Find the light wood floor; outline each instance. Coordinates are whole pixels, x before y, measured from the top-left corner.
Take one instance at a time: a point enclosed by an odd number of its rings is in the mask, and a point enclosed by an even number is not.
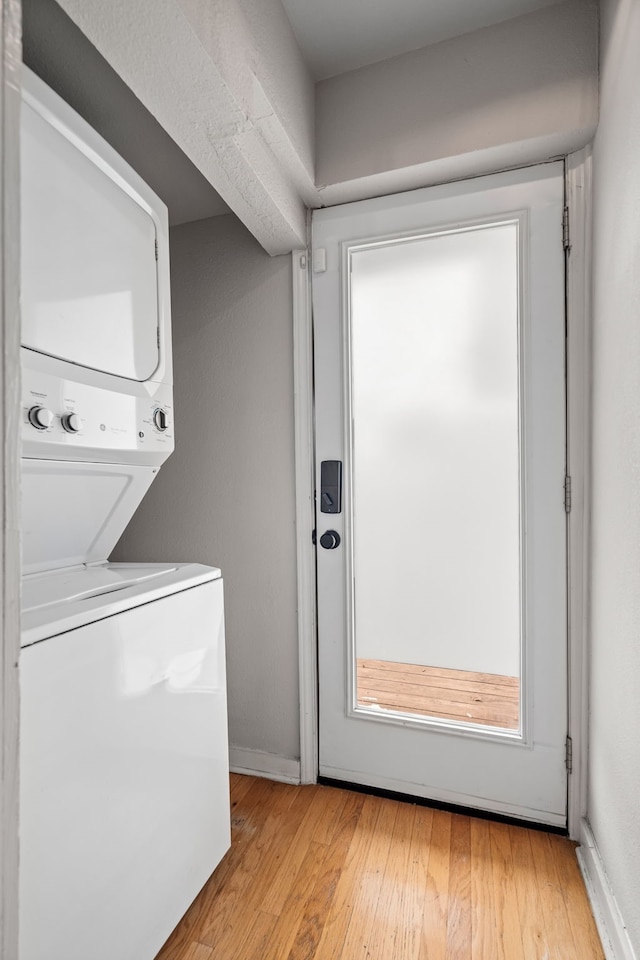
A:
[[[232,847],[156,960],[604,960],[571,842],[558,836],[324,786],[297,787],[232,774]]]
[[[357,659],[357,689],[358,705],[399,712],[476,723],[508,729],[517,729],[519,724],[519,678],[379,660]]]

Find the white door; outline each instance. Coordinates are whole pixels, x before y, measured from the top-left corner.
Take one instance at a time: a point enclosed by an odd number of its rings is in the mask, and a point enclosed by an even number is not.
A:
[[[320,775],[558,825],[566,823],[566,580],[563,187],[563,163],[552,164],[318,211],[313,216],[313,289],[316,417],[320,743]]]

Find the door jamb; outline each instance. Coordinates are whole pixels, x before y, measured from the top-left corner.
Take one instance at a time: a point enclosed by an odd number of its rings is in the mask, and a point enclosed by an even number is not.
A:
[[[572,767],[568,779],[568,829],[571,839],[579,840],[582,821],[586,814],[587,792],[588,726],[589,605],[588,597],[590,530],[590,501],[589,488],[591,445],[591,394],[590,383],[591,361],[591,324],[592,152],[589,146],[568,156],[566,164],[566,201],[569,211],[569,247],[566,258],[567,326],[567,472],[571,479],[571,510],[568,516],[567,536],[568,632],[568,731],[572,747]]]
[[[19,145],[21,38],[21,0],[2,0],[0,39],[1,84],[0,97],[0,352],[0,465],[2,469],[0,504],[0,690],[2,743],[0,759],[0,960],[13,960],[18,954],[18,836],[19,770],[19,689],[18,662],[20,643],[19,441],[20,418],[19,227]]]
[[[581,822],[586,813],[588,737],[588,614],[589,526],[591,321],[591,147],[587,147],[566,157],[566,201],[570,211],[570,247],[566,258],[567,392],[567,472],[572,481],[572,505],[567,524],[568,643],[568,731],[572,744],[572,771],[568,777],[568,827],[571,839],[579,839]],[[316,782],[318,770],[318,713],[315,554],[311,539],[314,523],[313,354],[310,257],[307,252],[296,251],[292,254],[293,282],[295,447],[296,453],[296,513],[298,565],[298,640],[299,654],[301,783]]]
[[[316,600],[316,562],[313,535],[315,523],[315,479],[313,384],[313,343],[309,257],[307,251],[293,251],[292,256],[295,458],[297,563],[297,599],[300,724],[300,782],[305,783],[316,783],[318,774],[318,724]]]

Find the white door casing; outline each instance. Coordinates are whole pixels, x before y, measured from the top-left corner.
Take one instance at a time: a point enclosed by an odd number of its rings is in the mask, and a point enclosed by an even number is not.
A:
[[[318,550],[319,697],[320,701],[320,775],[500,812],[558,826],[566,823],[566,520],[563,495],[565,468],[564,271],[562,235],[563,163],[556,163],[316,212],[313,221],[314,272],[313,285],[316,406],[316,490],[320,490],[320,463],[334,458],[344,461],[344,509],[341,515],[317,514],[318,537],[330,527],[339,531],[343,542],[337,550]],[[349,289],[347,265],[354,247],[363,248],[381,238],[417,237],[503,222],[518,222],[520,233],[520,361],[522,505],[521,548],[522,590],[522,728],[517,734],[476,729],[453,729],[441,723],[365,715],[355,707],[351,648],[353,523],[349,466],[350,454],[348,301]],[[380,590],[384,589],[384,551],[380,551]],[[393,524],[393,513],[382,514],[380,519]]]

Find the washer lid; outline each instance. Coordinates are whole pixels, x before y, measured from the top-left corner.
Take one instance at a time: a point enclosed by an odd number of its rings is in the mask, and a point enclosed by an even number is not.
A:
[[[156,564],[115,564],[106,563],[92,566],[73,567],[25,577],[22,584],[22,611],[26,614],[62,603],[69,603],[87,600],[99,596],[108,599],[108,595],[135,585],[152,581],[177,569],[176,565]]]
[[[22,647],[95,622],[136,607],[220,578],[220,569],[197,564],[138,564],[104,563],[96,566],[81,566],[25,576],[22,583]]]

